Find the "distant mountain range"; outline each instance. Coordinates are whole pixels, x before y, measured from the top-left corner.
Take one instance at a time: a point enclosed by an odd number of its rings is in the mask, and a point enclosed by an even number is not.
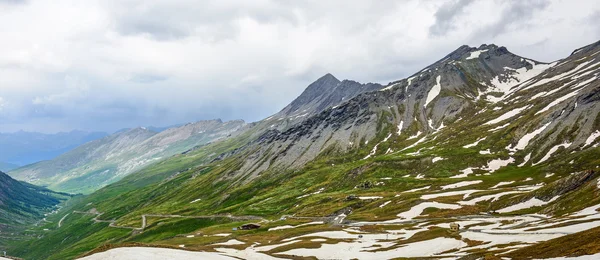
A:
[[[66,219],[61,228],[51,223],[30,232],[40,235],[14,247],[11,252],[20,257],[35,259],[69,259],[118,247],[136,245],[184,248],[245,259],[330,258],[357,259],[438,258],[459,259],[533,259],[597,254],[600,229],[600,41],[578,49],[563,59],[550,63],[540,62],[513,54],[504,47],[484,44],[478,47],[462,46],[432,64],[408,77],[386,85],[357,83],[327,74],[315,81],[296,99],[278,113],[256,123],[207,121],[171,128],[159,133],[142,128],[130,129],[81,146],[50,161],[41,162],[11,171],[11,176],[62,191],[92,193],[71,203],[52,220]],[[235,230],[249,221],[261,223],[255,230]]]
[[[19,131],[14,133],[0,133],[0,169],[6,171],[13,169],[16,167],[54,158],[55,157],[72,149],[90,141],[98,139],[107,136],[107,133],[99,132],[78,131],[64,132],[53,134],[48,134],[32,132]]]
[[[208,121],[201,121],[167,129],[160,132],[153,131],[145,127],[121,130],[109,136],[86,143],[51,160],[43,161],[11,170],[9,174],[14,178],[50,188],[54,190],[75,193],[88,193],[118,180],[124,176],[139,169],[173,155],[229,136],[246,125],[242,120],[223,122],[219,120],[210,120]]]

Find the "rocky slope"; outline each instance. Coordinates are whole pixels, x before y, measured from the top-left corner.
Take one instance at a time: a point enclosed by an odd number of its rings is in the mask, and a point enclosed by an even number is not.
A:
[[[95,141],[87,143],[52,160],[37,163],[19,168],[9,172],[12,177],[35,184],[43,185],[55,190],[76,193],[81,192],[85,193],[93,191],[108,184],[116,181],[128,174],[160,160],[185,151],[197,146],[202,145],[227,137],[246,125],[243,121],[235,121],[223,122],[219,120],[211,120],[209,121],[202,121],[168,129],[161,132],[154,132],[143,127],[125,130]]]
[[[597,75],[598,63],[598,48],[595,43],[564,59],[548,65],[512,54],[504,48],[493,45],[483,45],[479,48],[461,47],[441,60],[408,78],[394,83],[381,91],[362,94],[338,106],[330,108],[284,131],[272,130],[256,140],[247,159],[236,174],[255,176],[272,166],[281,169],[300,167],[312,160],[324,150],[333,149],[341,153],[360,147],[368,147],[372,151],[364,157],[396,152],[445,134],[456,135],[455,122],[467,117],[473,128],[484,131],[481,136],[465,136],[465,144],[496,134],[507,135],[502,129],[510,129],[510,139],[504,137],[505,146],[492,148],[498,151],[505,151],[518,156],[536,159],[538,164],[547,152],[561,147],[575,149],[583,148],[590,145],[593,140],[586,142],[598,129],[598,105],[595,101],[598,91]],[[537,143],[528,146],[528,141],[537,136]],[[381,142],[387,143],[386,148],[382,148]]]
[[[600,233],[600,188],[598,171],[600,134],[599,103],[600,46],[599,42],[577,50],[567,58],[551,63],[542,63],[512,54],[504,47],[485,45],[476,48],[464,46],[410,77],[368,92],[358,93],[352,98],[337,101],[294,124],[276,125],[266,118],[238,136],[221,140],[144,168],[62,210],[59,215],[70,214],[62,228],[54,228],[41,239],[27,241],[15,248],[14,254],[34,259],[50,252],[50,259],[72,258],[125,245],[147,245],[213,252],[246,259],[289,259],[295,257],[381,259],[427,257],[474,259],[509,256],[518,259],[559,257],[563,237],[578,238],[570,256],[600,253],[600,248],[589,246]],[[329,100],[311,95],[312,89],[304,97],[280,112],[285,117],[315,106],[310,100]],[[251,231],[231,230],[250,221],[260,221],[262,227]],[[311,88],[337,85],[339,81],[327,75]],[[459,231],[448,231],[451,222],[461,224]],[[102,220],[91,227],[85,226],[91,219]]]

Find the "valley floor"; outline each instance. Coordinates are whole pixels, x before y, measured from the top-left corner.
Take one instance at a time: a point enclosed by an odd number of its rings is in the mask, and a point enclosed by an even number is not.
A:
[[[270,227],[265,231],[247,235],[246,231],[233,231],[213,229],[211,233],[201,232],[181,235],[163,242],[168,245],[190,250],[199,250],[196,246],[209,237],[217,238],[222,242],[207,244],[202,247],[204,252],[196,252],[169,248],[127,247],[113,249],[82,258],[87,260],[104,259],[196,259],[200,258],[213,259],[289,259],[306,258],[329,259],[387,259],[421,257],[429,257],[435,259],[456,259],[468,255],[500,255],[522,260],[518,250],[534,244],[593,229],[600,234],[600,204],[563,217],[555,218],[537,214],[510,216],[502,216],[485,214],[450,218],[428,218],[421,210],[410,214],[400,213],[397,220],[374,222],[356,222],[341,226],[334,226],[321,222],[309,222],[293,225],[286,224],[286,219],[263,224]],[[265,237],[278,237],[284,233],[290,234],[277,241],[264,241]],[[599,254],[565,259],[600,259]],[[461,227],[457,233],[449,230],[450,223],[458,223]],[[426,205],[430,207],[444,207],[442,203]]]

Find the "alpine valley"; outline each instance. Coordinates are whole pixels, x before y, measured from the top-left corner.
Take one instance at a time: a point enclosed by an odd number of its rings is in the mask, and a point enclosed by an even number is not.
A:
[[[463,46],[415,74],[386,85],[340,80],[328,73],[317,80],[280,112],[255,123],[213,120],[175,127],[159,132],[141,128],[126,130],[85,144],[53,159],[8,171],[12,178],[44,186],[57,192],[19,182],[0,173],[0,220],[11,231],[0,230],[0,238],[11,232],[10,241],[0,244],[10,256],[29,259],[125,259],[129,256],[167,259],[540,259],[564,257],[600,259],[600,91],[600,41],[578,49],[565,58],[548,64],[519,56],[498,45]],[[4,211],[27,220],[16,223],[5,217]],[[17,189],[22,196],[6,196],[3,189]]]

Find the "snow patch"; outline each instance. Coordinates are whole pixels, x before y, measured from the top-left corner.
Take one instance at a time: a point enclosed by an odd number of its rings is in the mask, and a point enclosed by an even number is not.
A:
[[[463,146],[463,148],[469,148],[477,146],[479,143],[480,142],[486,139],[486,137],[485,137],[478,139],[476,142]]]
[[[475,168],[469,167],[467,168],[459,171],[463,173],[462,174],[453,176],[449,178],[463,178],[468,177],[468,175],[473,173],[473,169],[477,169],[479,168]]]
[[[441,75],[438,75],[436,79],[436,83],[429,92],[426,99],[424,106],[425,107],[436,97],[438,96],[441,90],[440,79],[441,81]]]
[[[481,169],[489,171],[492,173],[501,168],[506,166],[511,163],[512,163],[516,160],[514,158],[510,157],[510,158],[505,160],[501,159],[495,159],[491,161],[489,161],[487,167]]]
[[[600,131],[598,130],[597,130],[591,134],[586,140],[584,146],[584,147],[593,144],[594,141],[599,137],[600,137]]]
[[[531,157],[531,153],[527,154],[524,158],[524,160],[520,165],[519,163],[518,167],[522,167],[529,161]]]
[[[510,181],[506,182],[500,182],[494,186],[490,188],[493,188],[491,189],[497,188],[501,186],[509,185],[510,184],[514,183],[514,181]]]
[[[403,219],[410,220],[421,215],[423,211],[427,208],[449,209],[458,209],[462,207],[459,205],[442,203],[434,202],[424,202],[422,203],[412,207],[411,209],[405,212],[403,212],[397,215],[399,217]]]
[[[471,52],[470,51],[470,56],[466,58],[466,60],[475,59],[479,57],[481,53],[489,51],[486,49],[484,50],[479,50]]]
[[[499,213],[504,213],[513,212],[518,210],[527,209],[532,207],[541,206],[548,204],[554,201],[560,197],[556,196],[551,199],[551,200],[547,201],[543,201],[536,198],[531,198],[530,200],[523,202],[504,208],[497,211]]]
[[[493,132],[504,128],[510,125],[510,123],[506,123],[505,125],[499,126],[492,129],[488,130],[489,132]]]
[[[566,148],[570,147],[571,143],[564,143],[562,144],[561,144],[553,146],[541,160],[535,163],[533,163],[534,166],[546,161],[547,160],[561,147]]]
[[[537,115],[544,112],[566,100],[575,96],[579,93],[579,90],[577,90],[563,96],[555,100],[539,111],[534,114]]]
[[[432,163],[434,163],[438,161],[444,160],[445,158],[440,157],[436,157],[432,159]]]
[[[403,121],[399,121],[401,122],[398,124],[398,129],[397,134],[400,135],[401,135],[402,130],[403,126]]]
[[[517,115],[523,111],[527,109],[532,106],[525,106],[523,107],[514,109],[505,113],[497,118],[483,124],[486,125],[493,125],[503,121],[511,118]]]
[[[539,134],[545,130],[552,122],[550,122],[532,132],[523,136],[518,142],[516,146],[511,150],[522,150],[526,148],[530,141],[532,139]]]
[[[484,181],[480,180],[476,180],[474,181],[465,181],[452,184],[446,185],[441,187],[442,189],[442,190],[459,188],[462,187],[468,186],[481,183]]]
[[[383,208],[384,207],[390,203],[391,203],[391,201],[387,201],[385,202],[379,206],[379,208]]]

